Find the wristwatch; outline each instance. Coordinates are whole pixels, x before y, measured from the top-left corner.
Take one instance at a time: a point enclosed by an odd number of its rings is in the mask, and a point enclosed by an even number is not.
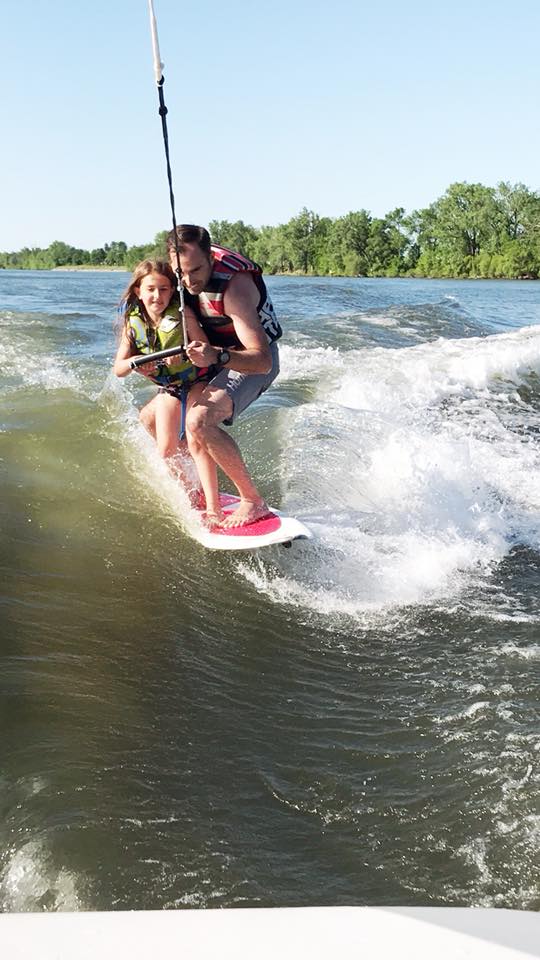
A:
[[[226,349],[221,349],[217,355],[216,361],[218,365],[224,365],[229,362],[230,358],[230,352]]]

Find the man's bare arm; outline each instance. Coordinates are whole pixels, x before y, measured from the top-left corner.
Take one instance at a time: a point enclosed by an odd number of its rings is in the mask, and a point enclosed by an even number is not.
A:
[[[257,311],[260,294],[249,274],[238,274],[233,277],[224,295],[224,310],[226,315],[230,317],[234,325],[236,335],[243,348],[229,348],[230,360],[227,364],[227,368],[243,373],[252,374],[266,374],[272,369],[272,359],[266,335],[260,321]],[[187,352],[191,360],[199,365],[215,363],[221,348],[194,343],[189,346]]]

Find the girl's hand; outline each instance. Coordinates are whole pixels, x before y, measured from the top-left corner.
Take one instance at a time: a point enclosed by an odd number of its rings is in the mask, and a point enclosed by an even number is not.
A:
[[[140,373],[146,377],[150,377],[156,374],[158,365],[153,361],[147,363],[138,365],[135,369],[137,373]]]
[[[185,351],[165,358],[161,362],[161,363],[169,366],[176,365],[184,361],[185,359]]]

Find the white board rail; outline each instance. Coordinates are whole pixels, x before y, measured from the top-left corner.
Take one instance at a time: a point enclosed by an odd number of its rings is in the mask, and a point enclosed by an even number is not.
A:
[[[76,913],[0,914],[0,955],[9,960],[141,960],[184,957],[188,960],[289,960],[438,960],[523,960],[540,956],[540,914],[516,910],[471,908],[347,907],[307,907],[303,908],[233,908],[226,909]]]

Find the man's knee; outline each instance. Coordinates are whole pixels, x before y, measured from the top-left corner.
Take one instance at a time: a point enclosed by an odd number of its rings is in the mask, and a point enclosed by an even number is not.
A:
[[[210,430],[220,424],[226,416],[220,405],[202,400],[193,405],[187,414],[186,421],[186,427],[188,434],[193,438],[195,442],[201,442]]]
[[[196,405],[187,412],[186,419],[186,431],[188,439],[191,443],[199,443],[204,436],[211,424],[209,414],[206,405]]]

